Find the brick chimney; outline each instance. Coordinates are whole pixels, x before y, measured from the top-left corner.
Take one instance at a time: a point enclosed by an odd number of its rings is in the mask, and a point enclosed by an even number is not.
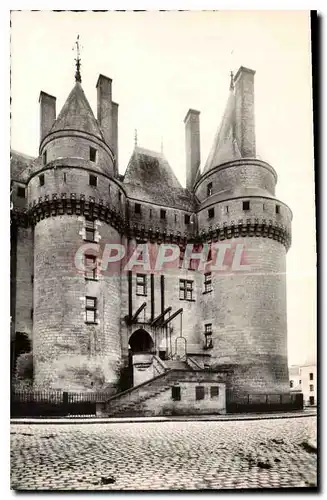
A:
[[[56,119],[56,97],[50,95],[42,91],[41,91],[39,96],[40,110],[40,144],[43,139],[49,132],[52,126]]]
[[[185,126],[185,135],[186,157],[186,185],[187,189],[192,190],[195,180],[200,164],[200,125],[199,118],[200,112],[196,110],[190,109],[189,110],[184,120]]]
[[[235,119],[235,131],[237,143],[242,157],[250,157],[252,158],[256,156],[255,123],[254,110],[254,79],[255,71],[241,66],[234,78],[235,88],[235,114],[236,112]]]
[[[96,85],[97,91],[97,119],[103,133],[105,141],[112,148],[112,80],[105,76],[100,74]]]

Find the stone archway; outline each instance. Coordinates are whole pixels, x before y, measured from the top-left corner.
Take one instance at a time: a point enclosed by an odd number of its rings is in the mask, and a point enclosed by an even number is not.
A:
[[[141,328],[134,332],[131,336],[129,340],[129,344],[130,350],[132,354],[141,353],[148,353],[153,351],[154,345],[152,338],[148,332]]]

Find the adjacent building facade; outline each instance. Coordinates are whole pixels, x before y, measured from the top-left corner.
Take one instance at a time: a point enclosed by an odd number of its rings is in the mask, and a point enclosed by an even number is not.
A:
[[[304,405],[309,406],[317,406],[317,369],[316,365],[294,365],[289,367],[290,387],[291,393],[302,393]]]
[[[256,155],[254,111],[254,71],[243,67],[231,79],[226,108],[204,168],[200,169],[200,112],[191,108],[185,116],[186,158],[186,188],[182,187],[163,153],[151,151],[136,144],[124,174],[118,172],[118,104],[112,100],[112,80],[100,74],[97,84],[97,118],[93,113],[82,88],[78,67],[75,84],[60,113],[56,114],[56,98],[44,92],[40,93],[40,144],[36,159],[12,150],[11,167],[12,197],[11,239],[11,308],[14,363],[21,352],[33,352],[34,387],[72,391],[106,390],[109,395],[119,393],[122,376],[127,381],[124,387],[140,385],[150,392],[152,381],[177,374],[167,386],[170,400],[179,401],[178,384],[191,384],[195,402],[205,399],[224,406],[224,397],[219,398],[226,388],[238,397],[266,394],[286,396],[290,394],[287,355],[286,281],[286,255],[291,243],[291,210],[275,196],[277,177],[275,169]],[[176,262],[164,270],[154,270],[153,264],[163,244],[178,247]],[[149,254],[139,253],[140,266],[128,267],[128,259],[139,247]],[[124,248],[125,258],[112,262],[109,248]],[[232,268],[241,245],[243,249],[244,270]],[[195,254],[188,260],[188,245],[193,245],[193,254],[206,250],[203,267]],[[229,262],[217,264],[220,248]],[[76,255],[81,256],[87,270],[78,265]]]

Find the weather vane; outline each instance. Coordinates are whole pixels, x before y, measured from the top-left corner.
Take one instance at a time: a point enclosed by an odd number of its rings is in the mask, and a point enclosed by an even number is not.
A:
[[[75,60],[76,64],[75,81],[81,83],[81,76],[80,69],[81,65],[80,52],[81,47],[79,41],[79,35],[78,33],[74,46],[73,50],[76,49],[76,56]]]

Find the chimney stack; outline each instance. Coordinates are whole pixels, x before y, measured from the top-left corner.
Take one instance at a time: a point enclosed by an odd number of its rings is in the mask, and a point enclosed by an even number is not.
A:
[[[241,66],[234,78],[235,86],[235,106],[236,110],[235,121],[236,121],[235,130],[236,138],[242,157],[249,157],[253,158],[256,157],[255,123],[254,110],[254,79],[255,71]]]
[[[186,189],[192,190],[198,170],[200,166],[200,125],[199,118],[200,112],[196,110],[190,109],[189,110],[184,120],[185,126],[185,135],[186,157]]]
[[[97,119],[103,133],[105,141],[112,148],[112,80],[105,76],[100,74],[96,85],[97,91]]]
[[[116,102],[112,102],[112,135],[111,142],[116,161],[115,160],[116,171],[118,174],[118,110],[119,106]]]
[[[42,91],[41,91],[39,96],[40,110],[40,144],[44,138],[49,132],[52,126],[56,119],[56,97],[50,95]]]

